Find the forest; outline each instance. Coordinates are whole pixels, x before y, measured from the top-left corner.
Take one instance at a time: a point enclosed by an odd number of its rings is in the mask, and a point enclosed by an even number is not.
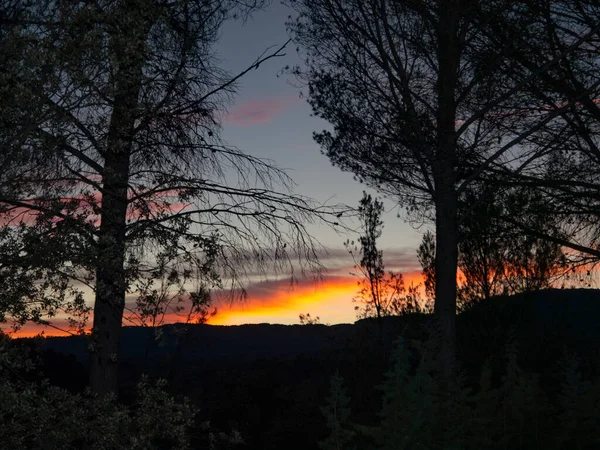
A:
[[[282,24],[290,40],[265,50],[247,67],[235,73],[222,68],[216,49],[226,23],[246,20],[271,7],[267,0],[4,0],[0,2],[0,386],[0,448],[22,449],[445,449],[599,449],[600,389],[600,293],[594,286],[595,267],[600,257],[600,104],[600,3],[588,0],[284,0],[291,16]],[[228,144],[222,135],[224,117],[245,77],[288,53],[296,51],[302,63],[279,70],[300,87],[314,115],[329,125],[312,136],[331,165],[353,175],[367,190],[357,206],[322,203],[295,192],[294,179],[274,162]],[[343,234],[357,281],[355,324],[324,325],[309,312],[299,311],[299,325],[249,325],[222,328],[208,324],[218,296],[233,302],[246,300],[249,280],[280,276],[320,276],[329,270],[320,259],[326,249],[310,231],[315,223]],[[423,286],[406,285],[401,273],[387,270],[378,240],[383,233],[383,199],[397,206],[400,218],[425,232],[416,255],[422,268]],[[18,339],[10,335],[31,324],[68,330],[70,337]],[[164,324],[168,314],[176,314],[179,324]]]

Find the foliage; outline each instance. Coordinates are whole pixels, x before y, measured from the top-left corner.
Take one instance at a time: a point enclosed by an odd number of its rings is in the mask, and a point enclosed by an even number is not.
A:
[[[327,426],[330,431],[329,437],[319,443],[319,447],[323,450],[351,450],[357,448],[351,444],[355,434],[350,425],[350,415],[351,411],[349,406],[350,400],[343,383],[343,379],[336,373],[330,378],[330,391],[326,401],[326,406],[321,408],[323,414],[327,422]]]
[[[88,389],[81,394],[51,385],[41,371],[41,341],[11,339],[0,332],[0,419],[3,425],[0,432],[3,447],[9,448],[49,450],[68,449],[110,450],[127,449],[192,449],[201,443],[202,447],[216,450],[229,449],[244,443],[239,432],[233,430],[227,433],[218,431],[207,422],[199,423],[196,418],[198,410],[187,398],[177,398],[167,392],[167,382],[161,378],[152,383],[144,374],[136,386],[134,398],[126,404],[117,401],[113,395],[102,396],[93,393]]]
[[[27,322],[47,324],[49,319],[61,313],[67,317],[71,328],[82,332],[86,325],[90,308],[85,303],[82,290],[71,283],[72,278],[76,278],[76,272],[61,264],[66,255],[63,249],[63,244],[46,235],[47,230],[40,222],[29,226],[22,224],[15,226],[0,226],[0,283],[2,290],[0,297],[0,324],[8,322],[15,331]]]
[[[127,320],[139,325],[154,327],[159,327],[165,323],[166,315],[170,313],[182,318],[185,323],[206,323],[209,317],[216,315],[216,308],[211,308],[211,292],[207,286],[198,281],[193,272],[185,269],[181,272],[165,264],[159,264],[150,277],[136,280],[135,284],[138,295],[135,301],[135,308],[129,308]],[[195,281],[198,286],[192,291],[188,293],[188,286]]]
[[[421,301],[418,287],[410,285],[407,293],[402,275],[391,271],[386,272],[383,260],[383,251],[378,249],[377,240],[381,237],[383,226],[381,215],[383,211],[383,204],[377,198],[373,199],[370,194],[364,192],[358,208],[358,212],[363,234],[359,238],[358,245],[348,239],[344,244],[355,262],[356,275],[361,279],[357,282],[360,287],[358,295],[353,299],[364,307],[354,306],[359,318],[374,317],[380,319],[384,316],[421,311]]]
[[[563,448],[585,448],[590,437],[594,435],[594,431],[600,423],[600,418],[597,414],[600,397],[600,382],[594,382],[584,378],[581,369],[581,362],[577,356],[566,351],[562,355],[559,367],[560,388],[555,406],[558,420],[561,425],[560,430],[557,434],[557,440]]]
[[[313,318],[309,313],[304,314],[300,313],[299,316],[299,320],[301,325],[318,325],[322,322],[320,322],[320,318],[321,317],[317,316]]]
[[[0,370],[0,400],[0,418],[3,424],[0,434],[0,438],[6,448],[49,449],[164,449],[190,449],[190,430],[194,422],[194,409],[187,400],[179,403],[164,390],[165,384],[161,380],[154,385],[144,379],[137,386],[137,402],[129,408],[120,404],[111,396],[101,397],[90,392],[75,394],[43,382],[39,384],[12,380],[6,377],[6,372]]]
[[[475,301],[497,295],[505,294],[509,295],[549,288],[553,282],[565,272],[568,261],[561,244],[537,237],[544,234],[566,237],[557,226],[552,216],[538,213],[544,200],[534,192],[514,189],[503,193],[484,192],[479,195],[472,191],[466,193],[464,201],[472,206],[465,210],[460,232],[459,255],[459,267],[464,280],[459,292],[460,304],[463,309]],[[507,225],[502,219],[507,216],[520,218],[520,222],[528,224],[529,234]]]
[[[561,116],[572,109],[580,97],[600,84],[590,76],[569,95],[530,95],[530,88],[549,73],[560,72],[563,61],[586,62],[586,47],[596,47],[597,32],[594,9],[586,14],[587,21],[579,21],[571,34],[568,16],[559,5],[553,13],[562,18],[557,28],[527,2],[446,0],[434,1],[351,0],[343,2],[332,0],[288,0],[299,15],[287,24],[306,66],[291,69],[308,88],[308,99],[315,115],[327,121],[331,126],[313,136],[332,163],[399,204],[410,218],[435,224],[436,246],[435,262],[436,280],[435,310],[444,331],[442,364],[449,366],[455,349],[458,253],[462,194],[477,183],[485,183],[491,178],[506,180],[506,172],[526,173],[529,168],[550,167],[542,163],[548,155],[548,146],[537,145],[539,136],[560,135],[560,142],[580,140],[575,121],[566,128]],[[535,45],[527,45],[536,64],[529,64],[525,57],[514,64],[515,43],[532,34],[533,42],[546,39],[546,26],[560,35],[560,51],[549,38],[538,55]],[[521,34],[521,29],[531,16],[536,26]],[[509,24],[510,34],[498,26],[499,22]],[[592,105],[596,97],[588,98]]]
[[[382,387],[384,397],[381,413],[381,421],[382,449],[403,449],[415,447],[430,448],[435,444],[429,440],[435,435],[425,431],[433,429],[433,411],[436,407],[436,389],[435,381],[431,375],[429,366],[431,355],[422,355],[427,358],[422,360],[416,373],[412,373],[412,368],[409,361],[409,349],[401,338],[397,343],[391,364],[391,369],[385,376],[385,381]]]
[[[422,273],[424,280],[425,290],[428,300],[433,301],[435,298],[435,235],[430,231],[426,231],[422,237],[422,241],[417,250],[417,256],[422,268]]]
[[[464,195],[458,249],[459,285],[457,303],[457,309],[461,311],[471,306],[478,301],[500,295],[509,295],[549,288],[559,277],[564,275],[569,262],[560,244],[536,236],[547,234],[566,237],[558,228],[550,216],[536,212],[542,200],[536,193],[519,190],[493,194],[482,189],[479,195],[470,189]],[[433,296],[435,287],[435,236],[428,230],[423,236],[422,241],[417,252],[423,275],[428,296]],[[506,224],[503,219],[507,216],[518,217],[524,223],[528,223],[529,234]]]
[[[283,47],[262,54],[246,70],[231,75],[218,67],[213,47],[225,22],[246,16],[266,2],[227,0],[157,2],[153,0],[114,0],[97,3],[11,0],[0,5],[0,66],[9,68],[0,75],[0,98],[4,106],[0,115],[0,141],[4,148],[0,161],[0,225],[26,227],[26,233],[0,235],[12,252],[12,241],[34,233],[42,249],[51,250],[40,268],[25,266],[19,275],[26,278],[43,276],[50,283],[43,293],[23,291],[16,294],[18,306],[7,312],[17,313],[16,324],[42,314],[53,315],[68,293],[79,308],[82,299],[70,290],[75,283],[84,282],[95,294],[91,370],[93,390],[115,391],[119,331],[125,308],[136,310],[127,318],[157,325],[169,311],[181,312],[181,302],[189,306],[187,321],[204,320],[211,314],[209,292],[220,291],[243,298],[245,275],[270,271],[319,270],[317,244],[309,235],[305,225],[319,217],[327,221],[334,209],[317,206],[312,200],[292,193],[293,181],[271,161],[258,159],[224,143],[219,137],[220,121],[235,92],[236,82],[248,71],[266,61],[283,55]],[[138,296],[138,303],[126,302],[127,293]],[[14,258],[5,260],[19,267]]]
[[[555,123],[538,130],[529,138],[529,147],[540,156],[529,167],[507,166],[495,172],[493,179],[503,185],[513,186],[518,185],[535,192],[542,201],[532,212],[541,222],[549,218],[558,227],[538,232],[518,216],[508,216],[503,219],[512,227],[569,248],[587,262],[596,262],[600,256],[597,246],[600,230],[598,226],[598,197],[593,193],[597,190],[599,173],[598,132],[600,109],[597,100],[600,95],[600,84],[597,75],[599,69],[598,24],[599,4],[588,0],[536,0],[512,2],[513,10],[520,13],[499,15],[492,23],[491,46],[507,48],[511,55],[511,63],[502,65],[501,76],[521,80],[531,79],[531,74],[541,74],[534,82],[527,83],[523,103],[529,105],[550,101],[557,105],[571,105],[563,110]]]
[[[498,450],[509,448],[524,450],[534,448],[554,449],[573,448],[595,448],[600,442],[593,428],[599,421],[597,406],[600,399],[600,380],[596,374],[594,379],[584,379],[573,355],[565,355],[552,375],[560,382],[558,391],[549,391],[542,382],[540,375],[524,371],[518,363],[519,352],[513,339],[507,342],[502,373],[494,373],[489,360],[483,365],[479,382],[472,388],[463,372],[457,368],[453,371],[453,381],[449,389],[441,389],[435,361],[435,339],[430,338],[423,342],[399,338],[382,386],[383,398],[379,424],[374,434],[378,449],[429,449]],[[353,424],[355,443],[369,427]]]

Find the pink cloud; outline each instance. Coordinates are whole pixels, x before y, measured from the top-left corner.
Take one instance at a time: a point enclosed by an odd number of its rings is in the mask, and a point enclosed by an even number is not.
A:
[[[291,97],[287,97],[264,99],[255,99],[246,101],[236,106],[231,110],[226,119],[228,123],[239,126],[248,126],[265,124],[270,122],[278,115],[293,105],[301,101],[300,97]]]

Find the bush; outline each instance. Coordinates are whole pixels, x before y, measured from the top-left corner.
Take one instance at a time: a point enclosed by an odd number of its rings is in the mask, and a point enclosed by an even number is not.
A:
[[[109,396],[99,397],[89,392],[82,394],[73,394],[63,389],[43,383],[39,384],[13,382],[5,379],[0,382],[0,421],[3,425],[0,429],[0,441],[4,448],[35,449],[88,449],[92,450],[115,449],[190,449],[189,430],[193,423],[194,411],[187,401],[179,403],[165,392],[163,381],[151,386],[145,379],[138,385],[138,400],[132,407],[126,407]]]
[[[35,341],[17,342],[0,333],[0,433],[1,448],[52,450],[57,449],[87,449],[91,450],[118,449],[190,449],[190,429],[193,424],[195,412],[187,400],[179,403],[165,391],[165,382],[160,380],[153,385],[144,377],[137,387],[137,400],[129,408],[110,396],[100,397],[88,391],[82,394],[70,392],[64,389],[50,385],[47,381],[35,382],[29,380],[41,377],[36,371],[39,359]]]

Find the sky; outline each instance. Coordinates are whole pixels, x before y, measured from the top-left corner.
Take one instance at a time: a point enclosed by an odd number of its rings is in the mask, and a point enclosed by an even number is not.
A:
[[[294,77],[282,72],[283,67],[302,63],[294,45],[290,43],[285,50],[286,56],[269,60],[243,77],[238,84],[238,94],[223,121],[223,137],[225,141],[256,157],[272,159],[279,167],[284,168],[297,184],[296,193],[310,197],[321,203],[340,203],[357,206],[364,190],[377,194],[353,179],[353,175],[333,166],[312,138],[313,132],[329,128],[325,121],[312,116],[302,88]],[[352,261],[342,245],[347,238],[356,239],[358,234],[341,235],[327,226],[309,227],[310,233],[331,251],[332,256],[323,258],[322,262],[328,269],[322,279],[316,282],[310,278],[291,287],[289,279],[256,283],[248,286],[249,298],[243,304],[223,305],[211,323],[228,324],[271,322],[288,324],[299,323],[298,313],[309,313],[320,318],[323,323],[355,322],[356,316],[352,299],[357,291],[357,278],[350,275]],[[234,73],[243,70],[268,48],[277,48],[288,40],[285,23],[292,10],[276,1],[265,10],[257,12],[245,23],[229,21],[224,28],[217,48],[222,67]],[[420,267],[416,258],[416,250],[425,229],[416,230],[397,216],[397,207],[390,201],[383,201],[387,212],[383,215],[384,229],[378,245],[384,252],[384,262],[387,268],[403,272],[407,284],[420,281]]]
[[[305,98],[301,98],[302,89],[291,75],[281,74],[283,67],[302,64],[294,45],[289,43],[283,57],[271,59],[242,77],[237,85],[238,93],[223,119],[222,137],[224,141],[255,157],[271,159],[288,173],[297,185],[295,193],[315,199],[319,203],[357,205],[364,190],[377,194],[353,179],[353,175],[334,167],[313,140],[312,133],[329,127],[325,121],[311,116],[311,109]],[[309,232],[328,249],[330,254],[323,256],[322,263],[327,269],[321,278],[317,280],[310,276],[291,285],[289,277],[261,280],[247,284],[248,296],[246,301],[232,304],[225,302],[217,302],[218,314],[208,323],[228,325],[251,323],[269,323],[298,324],[300,313],[310,313],[312,317],[319,316],[322,323],[352,323],[357,319],[352,299],[358,291],[357,278],[350,275],[353,264],[342,243],[347,239],[356,239],[358,234],[340,234],[325,225],[309,226]],[[246,22],[230,21],[225,24],[215,50],[220,60],[220,66],[234,74],[246,69],[267,49],[281,47],[288,39],[285,23],[292,10],[276,1],[263,11],[256,12]],[[384,230],[378,244],[383,253],[386,268],[403,273],[407,284],[420,282],[420,267],[416,258],[416,250],[425,229],[414,229],[397,216],[397,208],[392,201],[383,200],[386,210],[383,216]],[[38,328],[26,327],[21,335],[35,334]],[[45,335],[60,334],[57,330],[47,329]]]

